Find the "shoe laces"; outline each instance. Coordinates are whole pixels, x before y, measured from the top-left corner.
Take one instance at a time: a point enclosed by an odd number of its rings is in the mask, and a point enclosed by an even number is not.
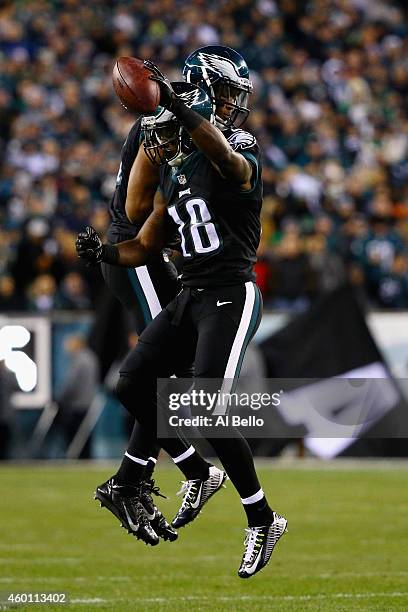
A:
[[[155,480],[154,479],[150,479],[145,481],[146,488],[147,488],[150,494],[154,494],[156,496],[163,497],[161,498],[168,499],[166,498],[168,497],[161,493],[159,486],[155,484]]]
[[[250,527],[245,530],[246,534],[244,542],[245,549],[243,559],[244,562],[249,562],[254,555],[258,554],[263,542],[262,531],[262,527]]]
[[[194,501],[196,495],[198,491],[200,480],[190,480],[186,481],[181,481],[182,487],[177,493],[178,496],[184,494],[184,496],[182,504],[181,509],[183,509],[193,501]]]

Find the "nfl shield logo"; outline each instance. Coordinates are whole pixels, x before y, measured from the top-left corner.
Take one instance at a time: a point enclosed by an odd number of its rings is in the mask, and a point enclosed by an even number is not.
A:
[[[186,184],[187,180],[185,175],[183,174],[181,174],[177,176],[177,177],[179,184],[183,185]]]

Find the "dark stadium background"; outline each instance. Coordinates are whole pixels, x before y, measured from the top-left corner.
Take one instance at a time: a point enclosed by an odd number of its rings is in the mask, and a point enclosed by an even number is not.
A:
[[[0,609],[12,593],[65,593],[74,612],[192,612],[406,612],[408,608],[407,570],[408,306],[408,19],[407,0],[0,0]],[[195,524],[180,531],[177,542],[162,542],[153,549],[127,535],[116,520],[92,498],[95,487],[116,472],[130,424],[112,394],[121,358],[136,339],[122,309],[105,288],[99,270],[85,267],[76,259],[75,236],[89,222],[103,235],[109,222],[107,206],[114,188],[121,148],[134,118],[120,106],[111,86],[112,67],[117,56],[135,55],[155,61],[171,79],[180,79],[183,62],[190,51],[207,44],[230,45],[246,58],[254,85],[248,129],[255,134],[262,148],[265,195],[257,278],[265,303],[264,319],[242,365],[248,391],[259,392],[267,376],[292,380],[295,400],[287,406],[296,418],[309,402],[310,378],[325,378],[322,386],[329,389],[325,425],[335,425],[334,415],[357,406],[356,438],[320,437],[297,419],[275,411],[264,437],[251,441],[257,453],[256,468],[270,504],[289,520],[289,532],[279,543],[267,568],[247,582],[236,577],[246,522],[239,498],[230,482],[205,508]],[[87,338],[98,361],[100,375],[80,418],[58,405],[80,338]],[[160,457],[154,479],[167,498],[154,498],[169,521],[180,507],[180,472],[164,457]],[[31,391],[22,392],[7,364],[17,366],[19,380],[31,385],[24,362],[37,365],[38,377]],[[367,378],[348,381],[345,394],[331,392],[332,377],[357,372]],[[370,395],[376,419],[361,424],[359,400]],[[62,606],[48,602],[44,610],[59,612]],[[368,372],[382,372],[382,377],[369,379]],[[85,389],[74,383],[71,387],[81,395]]]
[[[292,317],[304,312],[348,281],[361,303],[371,314],[369,319],[377,342],[395,375],[405,377],[408,360],[407,316],[403,311],[408,308],[408,28],[405,2],[377,0],[283,0],[179,1],[171,0],[97,1],[63,0],[1,1],[0,10],[0,325],[16,323],[29,314],[49,322],[52,338],[51,361],[38,363],[49,372],[51,387],[48,400],[54,400],[70,360],[62,342],[68,335],[85,332],[100,361],[101,381],[125,351],[131,329],[117,302],[109,295],[98,269],[85,268],[77,259],[74,244],[77,232],[90,223],[103,235],[109,222],[107,206],[114,187],[121,147],[134,118],[120,106],[111,87],[111,71],[116,56],[135,55],[154,60],[171,79],[179,79],[183,61],[191,50],[207,44],[230,45],[246,58],[254,85],[247,128],[256,135],[263,153],[265,199],[262,220],[263,232],[256,272],[267,312],[258,339],[263,339],[285,320],[271,313],[278,311]],[[102,391],[104,406],[100,406],[101,387],[96,402],[102,412],[94,433],[93,456],[118,455],[125,439],[125,418],[106,387]],[[28,393],[23,408],[3,417],[13,436],[8,456],[15,457],[30,455],[33,432],[41,412],[31,404]],[[61,457],[65,452],[53,429],[40,448],[34,445],[37,456]]]

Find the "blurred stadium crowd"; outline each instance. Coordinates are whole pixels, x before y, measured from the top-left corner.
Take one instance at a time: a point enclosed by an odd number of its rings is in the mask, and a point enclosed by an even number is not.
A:
[[[408,28],[403,1],[371,0],[148,0],[111,1],[91,0],[1,0],[0,15],[0,310],[88,309],[94,305],[102,282],[99,272],[85,268],[77,260],[73,245],[76,234],[88,222],[103,233],[108,226],[107,204],[114,189],[120,149],[134,118],[120,106],[110,85],[114,57],[131,54],[154,60],[174,80],[179,80],[183,61],[191,50],[209,44],[227,44],[242,53],[249,66],[255,89],[247,128],[257,136],[263,152],[265,191],[262,240],[256,274],[267,305],[295,310],[304,309],[314,297],[349,278],[373,307],[408,308]]]

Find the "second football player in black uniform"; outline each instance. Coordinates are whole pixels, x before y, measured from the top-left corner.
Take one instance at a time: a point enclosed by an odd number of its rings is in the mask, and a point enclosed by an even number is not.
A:
[[[127,530],[144,539],[145,534],[149,543],[154,544],[158,542],[156,534],[166,540],[176,540],[177,531],[169,525],[152,500],[152,493],[159,494],[159,490],[152,477],[159,450],[157,443],[151,446],[146,445],[147,438],[140,424],[136,420],[130,440],[117,473],[106,482],[96,488],[95,497],[115,514]],[[109,208],[111,220],[107,236],[111,245],[134,238],[139,231],[152,209],[154,196],[159,180],[159,171],[148,159],[141,144],[141,119],[138,119],[132,127],[122,148],[120,165],[116,181],[116,187]],[[101,270],[106,284],[132,317],[137,334],[140,335],[145,328],[176,295],[180,288],[176,269],[165,251],[161,251],[144,266],[124,268],[101,262]],[[146,469],[144,479],[137,484],[137,491],[141,493],[143,504],[146,514],[141,511],[140,505],[133,504],[136,489],[132,486],[134,468],[140,461]],[[127,516],[128,506],[133,507],[133,514],[138,510],[139,521],[145,524],[134,530],[135,520],[130,524]],[[189,376],[188,370],[180,373],[181,376]]]
[[[212,112],[206,95],[198,89],[178,88],[176,95],[159,73],[156,78],[160,84],[162,108],[157,116],[144,119],[145,149],[152,160],[163,164],[160,177],[161,193],[156,196],[154,210],[135,239],[115,246],[103,245],[91,230],[79,237],[77,246],[80,256],[95,261],[102,260],[125,266],[143,264],[154,250],[160,248],[174,223],[179,229],[184,257],[183,290],[146,329],[122,368],[118,391],[121,401],[151,433],[153,442],[156,429],[155,398],[156,378],[171,376],[177,367],[194,358],[196,377],[224,379],[232,385],[238,375],[246,347],[257,327],[261,312],[260,294],[254,282],[253,266],[260,235],[259,215],[262,196],[259,159],[256,143],[249,133],[232,130],[227,138],[207,120]],[[277,542],[285,531],[287,521],[269,508],[256,474],[249,446],[241,436],[225,440],[214,438],[211,442],[239,494],[248,518],[248,527],[244,553],[238,574],[247,579],[266,565]],[[207,463],[180,439],[161,439],[160,443],[176,462],[187,478],[183,503],[173,522],[176,528],[193,520],[207,499],[222,483],[223,473]],[[167,165],[178,156],[185,156],[175,172]]]

